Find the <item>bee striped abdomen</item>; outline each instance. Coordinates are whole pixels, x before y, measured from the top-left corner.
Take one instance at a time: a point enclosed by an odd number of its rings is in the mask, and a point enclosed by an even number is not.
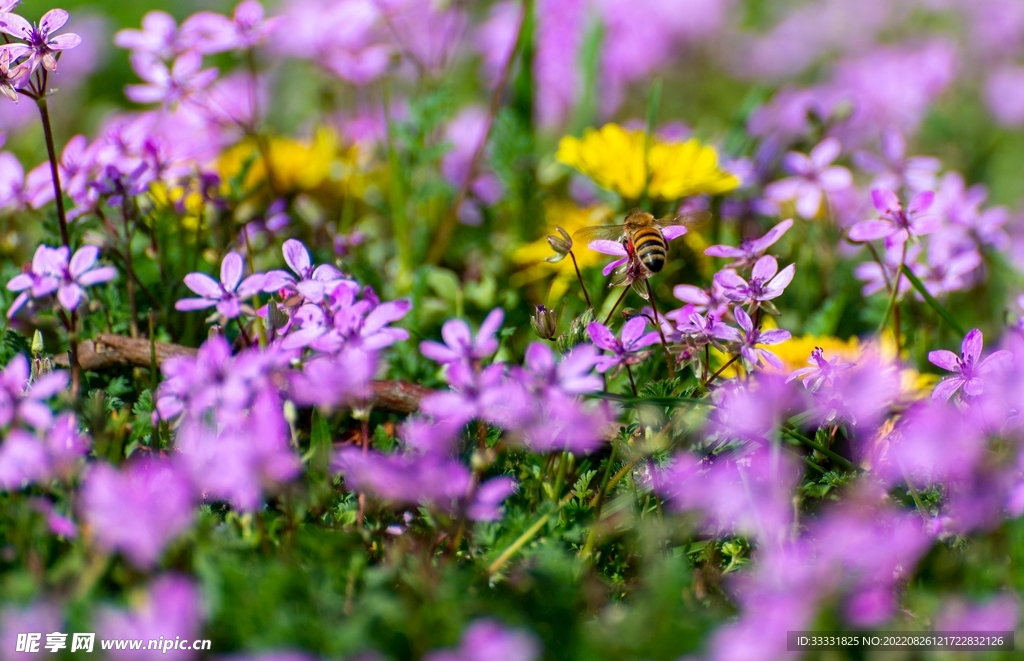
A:
[[[664,237],[658,228],[644,228],[637,231],[632,238],[634,249],[639,260],[650,272],[657,273],[663,268],[667,255],[667,247]]]

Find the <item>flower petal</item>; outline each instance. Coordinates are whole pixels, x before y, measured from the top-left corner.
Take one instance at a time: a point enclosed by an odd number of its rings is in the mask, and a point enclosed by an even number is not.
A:
[[[196,272],[188,274],[184,277],[184,282],[188,288],[197,294],[205,298],[214,299],[219,299],[222,295],[221,284],[205,273]]]
[[[305,277],[305,273],[311,266],[311,259],[307,248],[299,241],[295,239],[289,239],[283,243],[282,251],[285,260],[290,269],[301,277]]]
[[[602,349],[609,351],[618,352],[620,347],[618,341],[608,328],[602,324],[597,322],[592,322],[586,327],[593,344]]]
[[[978,360],[981,354],[983,347],[983,333],[978,329],[972,329],[965,337],[962,343],[961,354],[964,363],[968,365],[974,365]]]
[[[69,18],[69,14],[66,10],[55,8],[45,13],[41,18],[39,22],[39,29],[46,35],[56,31],[63,27],[67,22]]]
[[[68,270],[72,278],[76,278],[83,273],[91,268],[97,260],[99,255],[99,248],[94,245],[86,245],[75,252],[70,261]]]
[[[778,271],[778,264],[776,259],[770,255],[766,255],[757,260],[753,267],[751,276],[765,282],[775,276]]]
[[[852,226],[849,231],[849,237],[852,241],[861,242],[873,241],[887,236],[893,232],[894,228],[893,224],[887,221],[878,219],[874,220],[861,221]]]
[[[222,260],[220,275],[221,282],[227,291],[234,291],[237,287],[241,279],[243,270],[243,261],[241,256],[237,253],[233,252],[229,252]]]
[[[950,351],[946,350],[937,350],[929,352],[928,357],[929,362],[941,368],[951,372],[959,372],[960,368],[957,355]]]
[[[665,240],[670,241],[684,235],[688,232],[688,228],[682,225],[673,225],[662,228],[662,233]]]

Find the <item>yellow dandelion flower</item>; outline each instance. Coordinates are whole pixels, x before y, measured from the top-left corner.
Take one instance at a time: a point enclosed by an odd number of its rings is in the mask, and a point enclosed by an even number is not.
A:
[[[181,219],[183,227],[190,231],[196,230],[203,221],[203,213],[205,206],[203,195],[198,191],[180,186],[170,187],[164,183],[157,181],[148,188],[148,195],[157,209],[177,209],[183,207],[185,212]]]
[[[642,130],[631,130],[612,123],[597,129],[585,129],[582,138],[567,136],[562,138],[556,156],[558,161],[574,168],[591,178],[600,186],[618,194],[627,200],[637,200],[644,194],[645,178],[649,175],[648,193],[653,199],[673,201],[690,195],[723,193],[735,189],[741,183],[736,176],[719,168],[716,149],[693,138],[683,142],[663,140],[655,136],[648,146],[646,132]]]
[[[279,193],[307,192],[325,188],[340,194],[362,195],[366,187],[365,171],[367,164],[355,145],[341,145],[336,134],[329,129],[320,129],[310,141],[276,137],[267,140],[266,149],[274,179],[274,185]],[[267,182],[267,170],[263,154],[255,140],[244,140],[223,152],[218,162],[218,171],[226,185],[246,172],[242,188],[250,191],[259,189]]]
[[[551,306],[563,297],[571,286],[575,286],[576,275],[571,258],[552,263],[545,260],[555,254],[547,240],[547,235],[556,235],[556,226],[562,227],[570,236],[578,229],[606,222],[612,216],[612,209],[602,205],[581,208],[569,201],[554,201],[545,205],[546,230],[540,238],[516,249],[512,255],[512,261],[525,268],[511,276],[509,285],[514,288],[555,275],[546,300]],[[580,269],[601,265],[607,260],[607,256],[582,246],[574,246],[573,251]]]

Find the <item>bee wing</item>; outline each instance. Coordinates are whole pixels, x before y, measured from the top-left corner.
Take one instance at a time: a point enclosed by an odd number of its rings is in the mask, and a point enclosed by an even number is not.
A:
[[[623,225],[614,225],[592,226],[580,229],[573,233],[572,237],[574,244],[581,244],[586,245],[591,241],[600,239],[617,241],[622,237],[624,232]]]
[[[671,240],[686,233],[689,228],[695,227],[706,223],[711,217],[711,213],[706,210],[691,211],[683,212],[670,219],[663,219],[658,221],[658,226],[661,229],[666,240]]]

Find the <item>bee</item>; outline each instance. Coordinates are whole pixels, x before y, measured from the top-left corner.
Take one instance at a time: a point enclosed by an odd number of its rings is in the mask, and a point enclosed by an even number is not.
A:
[[[610,286],[618,286],[632,284],[642,281],[663,269],[667,258],[668,246],[663,230],[671,227],[696,225],[707,221],[711,215],[707,210],[684,212],[671,219],[658,220],[651,214],[639,209],[634,209],[627,213],[623,223],[619,225],[595,226],[581,229],[573,234],[573,240],[586,243],[598,239],[611,240],[620,242],[625,250],[626,258],[626,267],[620,271]],[[671,238],[680,235],[676,232]]]

